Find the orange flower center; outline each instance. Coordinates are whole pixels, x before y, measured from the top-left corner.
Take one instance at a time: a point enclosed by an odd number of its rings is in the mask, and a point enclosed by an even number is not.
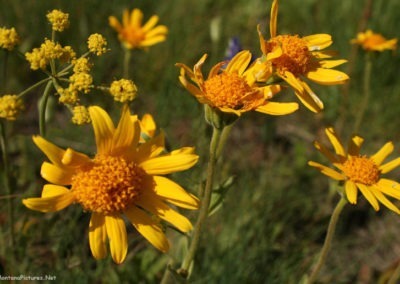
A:
[[[297,76],[307,73],[310,68],[311,58],[312,60],[312,55],[309,51],[306,41],[297,35],[279,35],[272,38],[266,43],[267,52],[271,52],[275,47],[280,46],[282,50],[282,55],[279,57],[272,60],[272,65],[276,68],[278,72],[283,73],[286,71],[288,71]]]
[[[386,40],[382,35],[378,34],[372,34],[366,38],[364,44],[363,42],[363,46],[367,49],[373,49],[373,48],[382,44],[385,43]]]
[[[372,185],[376,183],[380,177],[380,172],[378,167],[373,160],[364,156],[350,156],[343,165],[343,169],[342,169],[344,173],[351,181],[361,183],[367,185]]]
[[[262,93],[258,90],[253,88],[248,85],[244,78],[240,77],[237,73],[232,73],[224,72],[206,80],[204,83],[205,92],[205,96],[212,104],[212,106],[220,108],[228,108],[238,110],[248,110],[253,109],[262,104],[264,100]]]
[[[145,34],[143,30],[141,29],[126,27],[128,28],[123,29],[121,33],[121,37],[123,41],[127,42],[130,46],[132,48],[139,46],[141,42],[145,39]]]
[[[72,179],[72,186],[71,190],[75,196],[77,202],[81,204],[84,209],[90,211],[105,214],[124,211],[139,195],[141,191],[145,174],[144,170],[139,167],[133,162],[128,162],[120,157],[103,156],[98,155],[93,159],[94,164],[90,168],[82,169],[75,174]]]

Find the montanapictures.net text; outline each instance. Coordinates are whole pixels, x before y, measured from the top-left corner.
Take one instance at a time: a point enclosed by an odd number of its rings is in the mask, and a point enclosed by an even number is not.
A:
[[[20,274],[19,276],[11,276],[7,275],[7,276],[0,275],[0,281],[6,280],[7,281],[42,281],[49,280],[51,281],[56,280],[56,276],[54,275],[35,276],[29,275]]]

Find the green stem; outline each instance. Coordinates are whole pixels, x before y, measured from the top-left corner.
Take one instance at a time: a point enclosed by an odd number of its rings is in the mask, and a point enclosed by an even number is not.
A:
[[[359,108],[355,121],[354,129],[354,133],[358,132],[366,111],[370,98],[371,95],[370,86],[372,67],[372,62],[371,58],[372,54],[373,53],[367,52],[365,56],[365,65],[363,83],[363,99]]]
[[[331,216],[328,228],[323,247],[322,248],[317,264],[315,265],[313,270],[308,280],[307,284],[311,284],[315,281],[317,276],[319,272],[326,260],[332,241],[335,231],[337,223],[339,216],[347,202],[347,200],[343,197],[341,197],[340,201],[339,201],[334,210]]]
[[[43,137],[47,136],[46,135],[46,124],[45,126],[46,120],[46,114],[47,104],[51,89],[52,85],[52,81],[48,81],[42,97],[40,102],[39,109],[39,125],[40,135]]]
[[[18,97],[22,97],[23,96],[27,93],[38,87],[47,82],[53,79],[51,77],[47,77],[49,78],[46,78],[40,81],[29,87],[23,91],[18,94]]]
[[[9,162],[8,157],[8,147],[6,133],[6,128],[4,123],[0,121],[0,144],[2,156],[4,181],[4,186],[6,190],[8,196],[12,196],[12,192],[10,180]],[[13,201],[12,197],[7,199],[8,207],[9,228],[10,232],[10,246],[13,253],[14,254],[15,235],[14,230],[14,214]]]
[[[216,152],[217,160],[221,155],[223,150],[229,136],[232,128],[234,124],[235,123],[231,123],[223,128],[221,135],[220,141],[217,148]]]
[[[217,151],[223,129],[218,129],[214,127],[210,145],[208,166],[207,169],[207,178],[203,196],[201,202],[199,214],[193,233],[190,246],[188,252],[185,257],[181,266],[180,271],[184,277],[187,277],[188,271],[191,264],[194,258],[199,244],[201,232],[203,227],[204,223],[208,216],[208,212],[211,199],[214,177],[216,161],[217,161]]]
[[[123,78],[129,78],[129,73],[131,57],[131,50],[129,49],[125,49],[124,55],[123,70]]]

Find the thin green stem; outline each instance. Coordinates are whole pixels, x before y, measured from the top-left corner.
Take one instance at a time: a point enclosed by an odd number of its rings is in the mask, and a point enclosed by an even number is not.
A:
[[[47,77],[49,78],[46,78],[40,81],[29,87],[23,91],[18,94],[18,97],[22,97],[23,96],[27,93],[31,91],[45,83],[53,79],[51,77]]]
[[[192,262],[194,258],[199,244],[201,232],[203,227],[204,223],[208,216],[208,212],[211,199],[215,170],[215,167],[217,159],[217,152],[218,146],[220,142],[221,134],[222,130],[214,127],[212,136],[210,144],[209,154],[209,158],[207,170],[207,178],[203,196],[201,202],[199,214],[193,233],[191,240],[190,246],[188,252],[185,257],[181,266],[181,270],[183,276],[187,277],[187,273]]]
[[[363,83],[363,99],[359,108],[355,121],[354,129],[354,133],[358,132],[366,111],[370,98],[371,94],[370,85],[371,79],[372,65],[372,61],[371,59],[372,53],[368,52],[365,55],[365,65]]]
[[[131,58],[131,50],[129,49],[125,49],[124,55],[123,70],[123,78],[129,78],[129,74]]]
[[[234,124],[235,123],[232,123],[224,127],[221,133],[221,136],[220,141],[217,148],[216,152],[217,160],[221,155],[223,150],[229,136],[232,128]]]
[[[8,196],[12,196],[12,192],[10,180],[9,162],[8,157],[8,148],[5,123],[0,122],[0,146],[2,155],[4,182],[4,186],[6,190]],[[9,224],[10,236],[10,246],[13,253],[14,253],[15,236],[14,229],[14,214],[13,201],[12,197],[7,199]]]
[[[43,137],[47,136],[46,135],[46,116],[47,104],[51,89],[53,84],[52,81],[48,81],[42,97],[40,102],[39,109],[39,125],[40,135]]]
[[[341,197],[340,201],[339,201],[334,210],[331,216],[327,232],[323,246],[321,251],[319,257],[317,264],[315,265],[313,270],[308,280],[307,284],[311,284],[315,281],[318,274],[325,262],[330,248],[335,231],[338,219],[344,207],[347,203],[347,200],[343,197]]]

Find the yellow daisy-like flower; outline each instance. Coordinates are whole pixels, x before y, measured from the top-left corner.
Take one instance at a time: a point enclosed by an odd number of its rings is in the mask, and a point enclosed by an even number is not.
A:
[[[163,252],[169,250],[169,244],[160,224],[160,220],[164,220],[183,232],[189,232],[192,228],[192,224],[188,219],[171,208],[166,202],[187,209],[198,209],[199,200],[170,179],[162,176],[191,168],[198,161],[198,156],[193,153],[194,149],[190,147],[186,147],[164,154],[164,140],[162,136],[150,140],[144,143],[139,143],[140,135],[140,127],[137,120],[132,119],[128,107],[124,106],[119,123],[116,129],[108,114],[101,107],[93,106],[88,108],[94,130],[97,149],[97,153],[93,159],[70,148],[63,150],[38,135],[33,138],[34,142],[46,155],[51,162],[44,162],[41,169],[41,176],[51,183],[44,186],[41,197],[24,199],[23,204],[31,209],[43,212],[52,212],[61,210],[73,203],[79,203],[85,211],[91,212],[91,218],[89,226],[89,243],[92,254],[97,259],[104,258],[107,254],[106,242],[108,238],[112,258],[117,263],[122,263],[126,256],[128,246],[124,215],[137,230],[154,246]]]
[[[397,40],[396,38],[392,39],[389,40],[382,36],[381,34],[375,33],[371,30],[367,30],[366,32],[361,32],[357,34],[357,38],[352,40],[351,39],[351,43],[360,45],[362,48],[368,51],[377,51],[381,52],[385,50],[395,50],[397,47]]]
[[[193,71],[185,65],[180,63],[176,64],[181,70],[179,79],[182,84],[191,94],[195,96],[200,103],[206,104],[223,112],[229,113],[233,113],[239,116],[243,113],[254,110],[260,112],[272,115],[283,115],[292,113],[298,109],[298,103],[281,103],[268,101],[280,90],[280,85],[258,86],[256,79],[255,69],[248,66],[251,60],[251,52],[244,50],[235,55],[225,68],[221,67],[227,62],[221,62],[215,65],[211,70],[206,81],[204,78],[201,69],[208,55],[204,55],[194,66]],[[197,85],[192,84],[191,81]]]
[[[326,34],[318,34],[302,37],[295,35],[277,35],[277,26],[278,0],[274,0],[272,4],[270,26],[270,40],[265,40],[258,26],[261,49],[265,57],[266,63],[270,69],[269,74],[275,74],[284,80],[295,90],[295,94],[306,107],[314,112],[320,112],[323,108],[323,104],[306,82],[302,80],[302,76],[320,85],[330,85],[343,84],[349,79],[348,75],[342,72],[331,69],[346,62],[346,60],[329,60],[332,56],[332,52],[326,51],[321,51],[332,44],[332,39],[330,35]]]
[[[154,15],[142,26],[143,16],[143,12],[139,9],[133,9],[131,13],[127,10],[123,11],[122,25],[115,16],[109,16],[109,22],[110,26],[114,28],[118,33],[118,37],[119,39],[127,49],[144,48],[154,45],[161,42],[165,41],[168,30],[166,26],[162,25],[156,26],[160,18],[156,15]]]
[[[396,168],[400,165],[400,157],[383,164],[383,161],[393,152],[394,146],[392,142],[388,142],[378,151],[374,155],[370,156],[360,154],[360,149],[364,139],[359,136],[354,136],[350,139],[347,152],[345,150],[342,143],[335,132],[333,128],[327,128],[325,131],[337,155],[332,153],[323,145],[318,142],[314,143],[316,149],[322,153],[339,171],[333,169],[324,165],[311,161],[308,164],[313,167],[317,168],[320,172],[335,180],[344,182],[344,189],[346,197],[351,204],[357,204],[358,189],[377,212],[379,209],[379,202],[396,213],[400,214],[400,210],[390,201],[387,199],[386,195],[394,198],[400,200],[400,184],[393,180],[382,178],[381,175],[389,172]]]
[[[1,28],[0,29],[0,48],[2,48],[6,49],[10,51],[18,44],[20,40],[15,28],[8,29],[4,27],[3,27]]]
[[[17,117],[25,108],[23,101],[23,100],[16,95],[12,94],[7,94],[0,97],[0,118],[3,118],[7,120],[16,120]]]
[[[60,32],[64,31],[64,29],[68,28],[70,23],[69,20],[69,14],[68,14],[56,9],[53,10],[47,14],[47,18],[52,25],[52,29],[55,31],[59,31]]]

